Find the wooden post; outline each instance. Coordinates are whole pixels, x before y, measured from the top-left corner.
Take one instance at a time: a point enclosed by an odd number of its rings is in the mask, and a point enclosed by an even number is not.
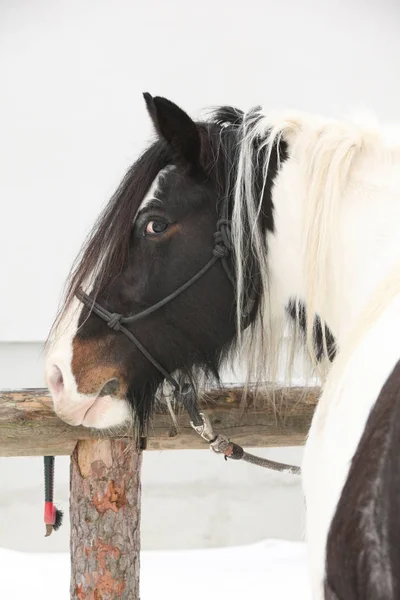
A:
[[[72,455],[71,462],[71,484],[70,507],[71,529],[71,600],[139,600],[140,509],[141,487],[140,483],[141,453],[131,440],[104,439],[79,441]]]

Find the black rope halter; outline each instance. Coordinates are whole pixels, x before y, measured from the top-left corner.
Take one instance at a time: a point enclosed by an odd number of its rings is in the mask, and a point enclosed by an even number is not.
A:
[[[150,307],[132,316],[126,316],[108,311],[88,295],[80,289],[75,293],[78,299],[105,322],[112,330],[123,333],[161,374],[170,383],[179,399],[185,407],[191,419],[191,424],[197,433],[210,444],[210,448],[215,452],[224,454],[226,459],[242,460],[271,469],[295,474],[299,473],[299,467],[284,464],[257,457],[244,451],[242,447],[229,441],[225,436],[215,434],[207,415],[198,411],[196,394],[192,386],[187,383],[181,385],[151,354],[138,339],[126,326],[141,320],[169,303],[188,289],[204,275],[220,260],[224,270],[234,289],[236,288],[236,280],[229,261],[233,248],[231,233],[231,221],[227,218],[223,218],[217,221],[217,230],[214,234],[214,245],[212,258],[196,274],[170,294]],[[249,323],[256,301],[259,290],[259,275],[254,273],[251,280],[247,303],[243,316],[244,327]],[[227,212],[226,203],[223,210]]]
[[[202,423],[199,418],[189,407],[194,402],[188,402],[188,385],[181,386],[175,378],[160,364],[127,327],[132,324],[148,316],[168,304],[188,289],[205,275],[217,262],[221,261],[224,270],[231,284],[235,288],[235,277],[229,263],[229,258],[233,250],[230,220],[221,218],[217,223],[217,230],[214,234],[214,245],[212,258],[194,275],[187,281],[173,292],[158,302],[146,309],[132,316],[126,316],[109,311],[80,289],[76,293],[77,298],[100,318],[113,330],[123,333],[172,386],[177,394],[184,400],[186,397],[185,406],[198,426]],[[246,310],[246,315],[249,316],[255,303],[255,295]]]

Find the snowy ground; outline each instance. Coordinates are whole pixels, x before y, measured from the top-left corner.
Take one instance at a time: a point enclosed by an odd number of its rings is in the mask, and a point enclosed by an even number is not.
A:
[[[256,544],[240,547],[177,551],[146,551],[141,554],[141,600],[154,600],[159,597],[165,600],[200,600],[227,597],[231,600],[255,599],[294,600],[311,600],[307,579],[306,552],[304,543],[273,540],[266,540]],[[26,598],[33,600],[69,600],[69,556],[63,553],[41,554],[26,554],[0,548],[1,589],[0,596],[9,600],[22,600]]]

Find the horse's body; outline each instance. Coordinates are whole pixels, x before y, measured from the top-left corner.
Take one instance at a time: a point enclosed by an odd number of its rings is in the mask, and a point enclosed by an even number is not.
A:
[[[327,568],[329,577],[328,582],[339,599],[366,598],[397,598],[397,593],[389,594],[391,587],[398,581],[400,562],[390,564],[386,532],[400,526],[400,521],[385,514],[385,501],[392,501],[399,505],[395,482],[397,475],[393,468],[370,473],[368,467],[378,467],[386,458],[386,447],[390,445],[399,456],[400,441],[390,429],[381,432],[380,443],[365,448],[365,455],[361,455],[351,478],[347,479],[353,457],[356,452],[370,414],[381,392],[382,386],[390,377],[399,359],[397,336],[400,329],[400,300],[398,297],[365,335],[341,369],[334,363],[318,405],[307,442],[302,466],[303,482],[307,506],[307,535],[310,551],[310,564],[315,598],[323,598],[322,589]],[[334,516],[346,530],[348,544],[339,544],[336,528],[330,528]],[[393,405],[387,407],[394,425],[400,402],[400,381],[397,375],[397,400],[393,397]],[[356,502],[360,484],[364,491],[373,488],[378,495],[366,502]],[[380,427],[380,413],[371,414],[370,427]],[[353,521],[342,517],[350,510],[356,516]],[[326,547],[330,547],[329,562],[325,563]],[[334,556],[341,569],[331,565]],[[390,497],[385,498],[382,491],[385,487]],[[348,576],[351,585],[342,585]],[[341,496],[347,480],[347,493]],[[352,569],[348,568],[350,556]]]
[[[68,311],[77,288],[90,281],[98,299],[116,312],[134,314],[170,293],[206,263],[206,249],[223,201],[229,206],[234,254],[235,294],[218,266],[212,268],[200,284],[140,326],[139,335],[168,372],[182,371],[193,380],[197,364],[215,374],[231,348],[246,347],[250,374],[267,380],[267,366],[275,365],[288,308],[297,329],[306,329],[306,345],[314,365],[322,355],[315,346],[315,319],[318,315],[334,335],[338,351],[326,379],[306,446],[303,469],[311,575],[315,599],[398,598],[400,567],[392,527],[398,527],[400,504],[394,458],[400,447],[396,424],[400,406],[400,377],[394,370],[400,358],[400,137],[375,125],[361,125],[295,113],[264,116],[258,109],[244,116],[238,111],[224,109],[210,125],[196,124],[170,102],[147,98],[148,108],[163,144],[144,160],[143,174],[139,163],[99,227],[71,284]],[[163,380],[147,360],[85,309],[70,322],[68,335],[64,334],[66,313],[62,313],[48,357],[48,379],[58,412],[70,421],[98,427],[120,423],[127,416],[126,393],[138,414],[147,417],[150,399]],[[144,219],[144,233],[132,238],[117,215],[125,210],[139,225]],[[244,332],[243,316],[252,288],[257,288],[257,302]],[[118,222],[127,247],[123,253],[109,230]],[[153,199],[170,212],[159,221],[149,212]],[[158,348],[153,328],[169,340],[169,349]],[[131,213],[126,208],[135,194],[134,184],[142,188]],[[111,247],[106,259],[101,256],[101,238]],[[322,335],[323,355],[329,354],[328,335]],[[156,273],[161,289],[151,287]]]
[[[335,530],[328,534],[354,456],[371,410],[400,357],[400,144],[390,147],[382,132],[303,116],[287,117],[279,120],[292,138],[292,149],[289,142],[289,157],[277,176],[273,195],[275,232],[269,234],[268,263],[270,270],[270,296],[278,311],[290,297],[301,298],[327,322],[336,339],[339,352],[326,381],[308,439],[302,468],[308,518],[307,533],[310,550],[310,564],[315,598],[322,598],[326,567],[333,580],[327,584],[334,590],[341,589],[337,582],[345,578],[347,561],[342,560],[340,569],[330,571],[325,559],[327,543],[332,551],[328,556],[331,561],[336,551]],[[373,531],[374,520],[361,515],[356,527],[347,535],[362,536],[347,552],[364,556],[364,561],[352,561],[358,571],[349,577],[356,587],[347,586],[344,596],[339,591],[337,598],[390,598],[400,572],[400,563],[391,565],[385,535]],[[389,520],[387,515],[379,513],[379,501],[373,505],[374,515],[385,531],[400,524]],[[363,485],[385,486],[385,477],[394,477],[393,471],[379,473],[373,481],[360,478]],[[390,430],[386,432],[381,446],[393,444],[400,450],[400,440],[392,439]],[[363,513],[372,507],[355,504],[351,510]],[[349,480],[346,495],[351,498],[352,486]],[[385,460],[375,449],[375,460]],[[273,125],[267,119],[265,126],[268,132]],[[348,508],[343,498],[341,510]],[[395,405],[388,410],[397,411]]]

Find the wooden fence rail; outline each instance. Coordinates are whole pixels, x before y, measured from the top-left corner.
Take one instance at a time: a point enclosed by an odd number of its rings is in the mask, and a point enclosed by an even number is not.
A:
[[[260,391],[256,399],[250,391],[245,411],[241,405],[242,395],[242,388],[229,388],[221,390],[211,390],[203,393],[200,404],[201,408],[207,412],[216,431],[223,434],[244,446],[260,447],[279,446],[291,446],[303,444],[312,418],[318,394],[318,388],[280,388],[274,391]],[[0,391],[0,456],[59,455],[71,455],[78,440],[111,438],[116,439],[128,438],[132,435],[128,426],[118,429],[114,432],[68,426],[53,413],[51,400],[46,390],[38,389],[24,390]],[[146,439],[146,449],[203,449],[208,446],[191,428],[187,414],[181,410],[177,415],[179,426],[179,433],[175,430],[169,413],[165,410],[155,414]]]
[[[139,600],[140,518],[140,480],[141,452],[131,441],[131,428],[127,426],[113,432],[68,426],[53,413],[51,400],[46,390],[33,389],[28,390],[0,391],[0,456],[71,455],[70,519],[71,523],[71,600]],[[204,391],[199,406],[207,412],[215,431],[246,447],[290,446],[303,444],[310,425],[319,392],[317,388],[285,388],[260,392],[256,397],[249,392],[245,411],[242,405],[242,388]],[[208,448],[207,444],[191,428],[187,414],[181,410],[177,416],[178,432],[173,425],[170,414],[165,410],[155,414],[145,442],[145,449],[183,449]]]

